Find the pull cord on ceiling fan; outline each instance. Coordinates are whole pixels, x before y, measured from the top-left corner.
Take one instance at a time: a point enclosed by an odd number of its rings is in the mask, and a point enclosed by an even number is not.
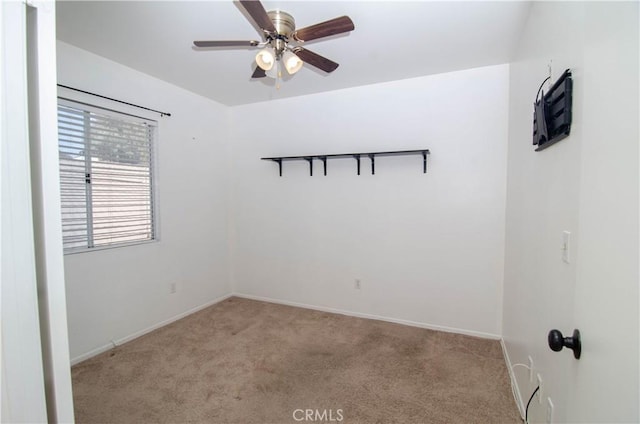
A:
[[[332,72],[340,65],[299,45],[305,42],[348,32],[355,29],[354,23],[347,15],[296,30],[293,15],[279,10],[267,12],[259,0],[239,0],[240,4],[261,30],[263,41],[249,40],[194,41],[194,45],[201,48],[222,47],[226,48],[241,47],[254,47],[262,49],[256,55],[256,67],[251,78],[262,78],[267,77],[280,79],[283,67],[290,76],[299,71],[305,63],[318,68],[327,73]]]

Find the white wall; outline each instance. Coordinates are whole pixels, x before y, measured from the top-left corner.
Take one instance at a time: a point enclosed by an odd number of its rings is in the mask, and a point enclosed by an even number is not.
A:
[[[232,108],[234,231],[233,259],[235,290],[245,295],[381,317],[487,336],[500,334],[504,246],[508,80],[508,64]],[[328,160],[328,175],[323,177],[321,163],[316,161],[313,178],[306,162],[286,162],[280,178],[275,162],[261,161],[259,157],[416,149],[430,148],[428,174],[422,174],[422,156],[377,158],[375,175],[370,174],[369,160],[362,158],[362,175],[357,176],[355,159]],[[354,289],[354,279],[361,279],[361,290]]]
[[[109,347],[112,341],[117,342],[231,293],[229,273],[227,217],[229,177],[228,126],[228,108],[209,100],[62,42],[58,42],[58,83],[172,113],[171,117],[151,116],[159,122],[156,175],[160,240],[155,243],[70,255],[65,256],[71,357],[76,361]],[[177,283],[177,293],[170,294],[170,283]],[[95,98],[88,98],[90,102],[106,104]],[[122,105],[105,103],[118,110]],[[132,113],[143,113],[135,108]]]
[[[638,3],[535,2],[511,67],[505,273],[503,330],[507,352],[512,363],[527,363],[527,357],[532,355],[535,371],[543,378],[543,400],[550,396],[555,406],[553,422],[638,422],[638,53]],[[549,63],[555,80],[567,68],[572,68],[574,79],[573,123],[570,137],[541,152],[534,152],[531,143],[532,105],[539,85],[548,74]],[[546,334],[555,327],[569,336],[575,327],[583,334],[583,357],[577,362],[570,351],[552,352],[547,345]],[[536,386],[528,382],[528,370],[518,366],[515,371],[518,388],[525,402]],[[570,264],[561,260],[561,235],[564,230],[571,232]],[[546,406],[533,402],[529,412],[533,422],[545,422]]]

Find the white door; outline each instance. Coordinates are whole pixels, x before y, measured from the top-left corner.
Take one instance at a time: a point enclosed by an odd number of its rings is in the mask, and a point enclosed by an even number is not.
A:
[[[55,8],[54,1],[2,1],[0,5],[1,63],[0,77],[1,85],[0,105],[2,146],[1,153],[1,226],[2,244],[0,249],[2,322],[1,421],[10,423],[73,422],[73,413],[67,331],[58,180],[56,112]]]
[[[583,351],[580,361],[572,361],[568,414],[567,419],[572,422],[639,422],[639,270],[639,139],[639,38],[638,29],[639,11],[637,2],[619,3],[585,3],[585,14],[584,87],[583,126],[581,153],[582,178],[579,211],[579,225],[580,243],[578,251],[574,309],[574,325],[582,331]]]

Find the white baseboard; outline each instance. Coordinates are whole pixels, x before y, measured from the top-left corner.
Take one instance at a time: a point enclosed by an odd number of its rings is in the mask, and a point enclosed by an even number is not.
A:
[[[184,312],[120,339],[114,340],[109,343],[85,353],[71,359],[72,366],[115,347],[144,335],[152,331],[234,296],[237,297],[291,306],[361,318],[370,319],[444,332],[459,334],[494,340],[500,340],[508,367],[513,382],[512,370],[504,344],[500,335],[472,330],[443,326],[420,322],[394,318],[327,307],[288,301],[261,296],[257,296],[234,292],[218,298]]]
[[[496,340],[501,340],[501,336],[496,334],[443,326],[394,318],[333,308],[288,301],[277,299],[234,292],[232,296],[249,299],[309,309],[355,317],[382,321],[438,331],[467,335],[482,338]]]
[[[510,379],[511,386],[513,395],[520,414],[524,421],[525,417],[524,411],[525,409],[520,390],[516,380],[511,361],[503,338],[501,338],[500,341],[502,348],[503,354],[507,367]]]
[[[234,295],[232,294],[228,294],[215,299],[169,318],[142,330],[138,331],[120,339],[114,340],[107,344],[80,355],[71,359],[71,366],[75,365],[92,357],[102,353],[122,344],[135,339],[148,333],[185,317],[213,305],[225,300]]]

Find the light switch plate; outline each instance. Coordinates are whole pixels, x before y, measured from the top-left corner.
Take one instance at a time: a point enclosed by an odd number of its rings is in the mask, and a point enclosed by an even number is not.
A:
[[[562,253],[562,260],[566,263],[570,263],[570,234],[572,234],[568,231],[563,231],[562,236],[562,248],[561,246]]]

